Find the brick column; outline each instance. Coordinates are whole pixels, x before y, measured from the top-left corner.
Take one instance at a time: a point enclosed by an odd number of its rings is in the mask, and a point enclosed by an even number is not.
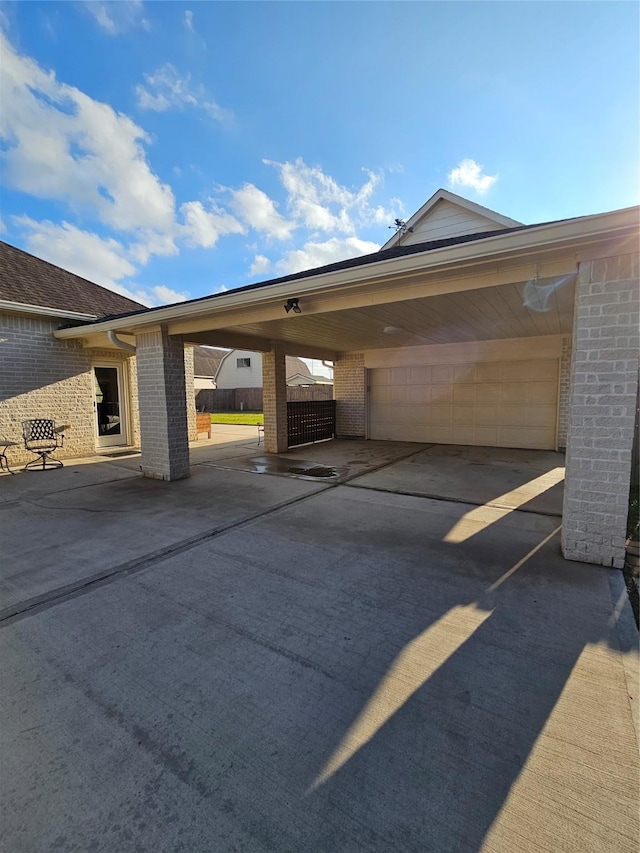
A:
[[[184,347],[185,376],[186,398],[187,413],[188,435],[189,441],[196,441],[198,433],[196,422],[196,406],[194,382],[194,347]]]
[[[624,562],[635,408],[638,383],[639,308],[638,297],[639,255],[625,255],[580,263],[576,287],[569,418],[563,515],[562,547],[565,558],[620,568]]]
[[[336,431],[337,437],[353,438],[366,438],[366,395],[364,355],[360,353],[350,353],[342,356],[334,364],[334,397],[336,401]]]
[[[164,329],[160,331],[136,335],[138,391],[143,475],[154,479],[175,480],[190,477],[187,417],[184,346],[181,338],[169,336]]]
[[[264,442],[266,452],[271,453],[285,452],[288,448],[287,427],[287,396],[285,352],[282,344],[274,343],[270,352],[263,353],[262,360],[263,382]]]

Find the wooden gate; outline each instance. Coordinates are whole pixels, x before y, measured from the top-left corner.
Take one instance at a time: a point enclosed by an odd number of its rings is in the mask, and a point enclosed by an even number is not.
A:
[[[335,400],[315,400],[313,401],[300,401],[287,403],[288,446],[291,447],[335,437]]]

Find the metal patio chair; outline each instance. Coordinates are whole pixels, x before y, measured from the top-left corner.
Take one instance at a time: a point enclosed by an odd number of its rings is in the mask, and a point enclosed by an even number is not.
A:
[[[50,469],[63,467],[62,461],[52,458],[51,454],[64,445],[64,436],[61,431],[62,427],[56,427],[55,420],[43,418],[36,418],[22,421],[22,429],[25,448],[36,455],[36,459],[31,460],[25,465],[24,470],[33,469]]]

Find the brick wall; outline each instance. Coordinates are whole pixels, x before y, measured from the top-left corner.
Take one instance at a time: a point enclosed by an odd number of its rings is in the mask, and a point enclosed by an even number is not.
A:
[[[62,324],[59,319],[2,315],[0,319],[0,432],[8,438],[18,442],[18,447],[8,449],[10,463],[21,464],[35,457],[22,447],[21,421],[35,417],[49,417],[70,427],[65,433],[64,446],[55,454],[62,459],[90,455],[95,452],[94,392],[91,362],[96,359],[120,363],[127,358],[125,353],[119,354],[112,351],[94,351],[83,348],[78,342],[57,341],[52,334]],[[133,416],[137,407],[130,404],[129,409]]]
[[[635,254],[580,263],[576,292],[571,378],[569,430],[567,446],[562,545],[565,558],[622,568],[624,559],[635,407],[638,382],[639,312],[638,292],[639,256]]]
[[[190,472],[188,439],[189,433],[187,409],[196,407],[187,405],[187,384],[185,376],[185,361],[184,346],[181,338],[168,335],[165,328],[155,332],[148,332],[136,336],[138,385],[142,455],[141,469],[144,475],[155,479],[174,480],[188,477]],[[190,387],[190,401],[194,399],[193,385]],[[193,428],[195,434],[195,416]]]
[[[334,395],[336,402],[336,431],[338,437],[366,437],[366,373],[364,365],[364,355],[360,353],[350,353],[343,356],[334,363]]]
[[[0,315],[0,434],[20,443],[7,451],[10,464],[20,465],[35,457],[22,447],[21,421],[34,417],[47,417],[71,426],[65,433],[64,445],[55,455],[63,459],[93,455],[96,449],[96,431],[94,415],[94,391],[92,365],[96,362],[124,366],[124,384],[128,391],[127,407],[129,443],[140,447],[140,421],[138,403],[137,359],[123,351],[111,350],[84,349],[78,341],[58,341],[52,333],[61,326],[61,319]],[[193,349],[186,349],[184,355],[187,396],[191,404],[187,408],[190,437],[196,438],[193,380]]]
[[[197,441],[196,407],[195,402],[194,375],[194,351],[193,347],[184,347],[184,357],[183,355],[186,395],[186,407],[189,441]]]
[[[572,336],[564,336],[562,343],[562,352],[560,362],[559,396],[557,438],[558,444],[558,448],[562,450],[566,449],[569,419],[570,401],[570,385],[572,342]]]
[[[270,352],[264,353],[262,361],[263,381],[263,406],[265,430],[264,435],[265,450],[270,453],[284,452],[288,448],[286,367],[285,352],[282,344],[276,343]]]

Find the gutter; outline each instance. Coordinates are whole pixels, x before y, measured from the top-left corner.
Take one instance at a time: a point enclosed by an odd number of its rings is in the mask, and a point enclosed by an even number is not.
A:
[[[107,336],[109,340],[113,345],[122,350],[135,354],[136,352],[136,346],[129,343],[121,340],[117,337],[116,332],[112,330],[107,330]]]
[[[78,320],[91,322],[97,319],[97,315],[52,308],[44,306],[38,306],[6,300],[0,300],[0,311],[3,310],[12,312],[59,318],[73,320]]]

